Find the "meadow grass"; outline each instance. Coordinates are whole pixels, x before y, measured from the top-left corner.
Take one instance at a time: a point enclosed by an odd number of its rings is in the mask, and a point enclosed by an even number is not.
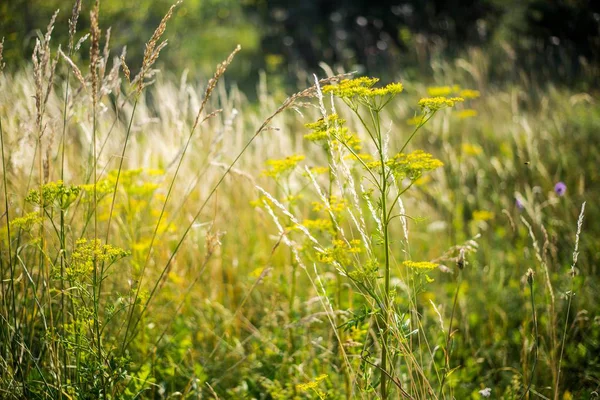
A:
[[[599,152],[594,144],[600,118],[594,95],[548,85],[540,88],[523,79],[519,84],[497,86],[486,80],[486,57],[476,52],[451,64],[434,65],[433,85],[404,81],[399,85],[325,71],[330,78],[312,79],[290,97],[262,75],[255,104],[224,78],[239,48],[224,56],[211,79],[197,84],[163,77],[154,69],[173,8],[168,11],[147,44],[144,60],[132,77],[125,50],[112,55],[108,32],[98,25],[99,6],[92,7],[90,37],[76,31],[81,4],[76,2],[70,20],[70,40],[64,53],[50,45],[54,19],[39,40],[30,69],[0,75],[0,132],[2,152],[1,307],[0,390],[3,398],[457,398],[589,398],[600,386],[600,327],[596,232],[595,221]],[[76,62],[81,48],[89,48],[89,64]]]

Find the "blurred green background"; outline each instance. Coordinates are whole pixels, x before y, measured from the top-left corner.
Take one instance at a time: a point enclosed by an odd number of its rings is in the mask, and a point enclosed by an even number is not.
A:
[[[600,53],[600,2],[591,0],[442,0],[420,1],[317,0],[296,2],[284,0],[185,0],[177,9],[166,33],[170,43],[160,61],[164,70],[177,74],[187,69],[192,77],[206,76],[238,43],[243,47],[242,60],[238,59],[229,73],[239,83],[256,81],[257,71],[266,70],[270,75],[277,72],[289,81],[320,71],[319,63],[324,62],[335,69],[388,77],[430,76],[432,61],[457,57],[474,47],[483,48],[491,60],[488,79],[497,80],[514,80],[518,70],[533,74],[528,78],[544,82],[549,79],[571,85],[598,84]],[[0,35],[5,36],[5,56],[8,68],[18,68],[30,58],[36,36],[56,9],[60,9],[53,39],[54,44],[67,43],[68,18],[71,12],[73,0],[3,0],[0,5]],[[130,3],[114,0],[102,0],[101,5],[101,27],[112,27],[112,49],[128,44],[128,62],[133,69],[140,63],[145,43],[172,2],[168,0],[142,0]],[[92,1],[84,1],[81,22],[87,25]],[[88,27],[80,25],[80,32]]]

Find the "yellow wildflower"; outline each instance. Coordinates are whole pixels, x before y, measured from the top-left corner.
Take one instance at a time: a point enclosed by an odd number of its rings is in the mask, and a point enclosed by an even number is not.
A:
[[[476,90],[466,89],[464,89],[459,92],[459,96],[465,99],[472,99],[480,97],[480,92]]]
[[[347,203],[344,199],[333,195],[329,200],[330,210],[334,213],[341,213],[346,209]],[[327,209],[326,205],[320,202],[312,202],[313,210],[317,212]]]
[[[325,174],[325,173],[329,172],[329,168],[328,167],[316,166],[310,168],[310,172],[315,175]]]
[[[404,267],[410,268],[418,270],[431,270],[437,267],[438,265],[439,264],[424,261],[418,262],[408,260],[402,263]]]
[[[473,109],[465,109],[460,111],[455,115],[457,115],[459,119],[464,119],[468,118],[475,117],[478,115],[477,111]]]
[[[263,175],[275,178],[278,178],[280,175],[291,172],[297,165],[300,161],[304,160],[305,156],[303,155],[294,155],[278,160],[267,160],[266,164],[271,168],[267,170],[263,170]]]
[[[77,199],[82,189],[82,186],[66,186],[61,179],[54,182],[50,182],[43,185],[41,189],[41,197],[39,189],[31,189],[25,200],[44,207],[54,204],[59,207],[65,209],[73,202]]]
[[[83,238],[77,240],[71,256],[71,262],[67,270],[67,276],[71,279],[84,275],[92,271],[94,266],[94,261],[99,263],[106,262],[110,264],[116,261],[131,254],[131,253],[120,248],[107,244],[101,244],[101,240],[89,240]]]
[[[448,96],[453,93],[452,92],[452,88],[449,86],[438,86],[434,87],[428,87],[427,90],[428,95],[432,97],[447,96]]]
[[[329,232],[333,232],[333,226],[331,220],[325,219],[317,219],[313,220],[309,219],[306,219],[302,222],[302,226],[303,225],[310,230],[313,230]]]
[[[366,98],[379,97],[389,95],[393,96],[403,91],[403,85],[400,83],[391,83],[381,88],[373,88],[373,86],[380,80],[377,78],[360,77],[360,78],[342,80],[338,85],[327,85],[323,87],[323,93],[332,93],[334,96],[346,99],[357,97],[368,97]]]
[[[486,221],[490,220],[494,218],[494,214],[492,212],[485,210],[475,210],[472,215],[474,220],[477,221]]]
[[[345,156],[345,159],[352,160],[357,160],[359,159],[365,162],[371,161],[373,158],[374,157],[370,154],[366,153],[360,153],[356,154],[347,154],[349,155]]]
[[[42,218],[39,212],[31,212],[26,214],[22,217],[15,218],[10,222],[10,226],[13,227],[28,229],[31,229],[33,226],[42,222]]]
[[[475,156],[480,155],[483,151],[483,149],[478,145],[477,144],[463,143],[461,147],[462,147],[462,151],[466,154],[471,156]]]
[[[419,100],[418,104],[424,112],[428,113],[429,112],[435,112],[441,109],[448,107],[452,107],[458,102],[463,102],[465,99],[458,97],[449,98],[445,97],[430,97],[428,98],[423,98]]]
[[[423,173],[436,169],[444,165],[440,160],[433,158],[432,155],[421,150],[417,150],[408,154],[400,153],[388,160],[386,164],[394,173],[398,178],[402,179],[406,177],[414,181],[420,178]]]

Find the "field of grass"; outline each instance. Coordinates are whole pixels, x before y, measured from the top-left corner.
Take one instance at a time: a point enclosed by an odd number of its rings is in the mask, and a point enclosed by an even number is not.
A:
[[[259,399],[345,398],[470,399],[584,399],[600,397],[600,301],[599,266],[600,114],[596,92],[579,92],[551,84],[537,85],[522,77],[517,84],[497,84],[486,80],[489,58],[475,50],[459,60],[435,65],[430,84],[396,79],[402,86],[324,71],[322,81],[310,80],[295,95],[266,75],[259,78],[256,97],[241,93],[226,75],[239,49],[224,57],[211,81],[191,82],[164,77],[153,70],[169,13],[150,40],[138,76],[131,76],[125,55],[111,49],[93,11],[91,33],[82,46],[91,62],[75,62],[82,33],[72,30],[73,41],[57,51],[48,34],[41,38],[29,69],[0,73],[0,129],[2,161],[0,244],[0,399],[254,398]]]

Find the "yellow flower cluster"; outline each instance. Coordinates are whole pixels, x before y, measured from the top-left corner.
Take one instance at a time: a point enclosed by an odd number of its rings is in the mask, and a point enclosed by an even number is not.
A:
[[[94,190],[94,186],[96,186],[96,194],[98,197],[102,197],[107,194],[114,192],[115,184],[116,180],[107,178],[98,180],[97,185],[91,184],[87,184],[81,185],[81,189],[88,194],[93,194]]]
[[[298,390],[304,392],[311,390],[316,390],[320,382],[326,379],[329,376],[326,374],[322,374],[314,379],[313,381],[303,384],[298,384],[297,387]]]
[[[333,195],[329,200],[331,211],[334,213],[341,213],[346,209],[347,203],[344,199]],[[313,210],[317,212],[322,211],[327,209],[326,205],[320,202],[312,202]]]
[[[330,264],[336,262],[343,265],[348,265],[351,261],[349,255],[352,254],[357,254],[362,252],[361,241],[359,240],[352,240],[348,242],[341,240],[332,240],[333,248],[329,248],[317,254],[318,261],[323,263]]]
[[[263,175],[270,177],[277,178],[284,174],[291,172],[297,165],[300,162],[305,159],[305,155],[294,155],[278,160],[267,160],[266,164],[271,168],[262,171]]]
[[[343,80],[337,85],[327,85],[323,87],[323,93],[332,93],[334,96],[345,99],[350,99],[356,97],[363,97],[367,98],[380,97],[388,95],[393,96],[403,91],[403,85],[400,83],[390,83],[384,87],[378,88],[372,87],[380,80],[377,78],[362,77],[354,79],[347,79]]]
[[[310,230],[320,231],[333,233],[333,226],[331,220],[325,219],[317,219],[313,220],[309,219],[305,219],[302,223],[302,225],[303,225]]]
[[[33,226],[42,222],[42,218],[39,212],[31,212],[26,214],[22,217],[14,218],[10,223],[11,227],[27,229],[31,229]]]
[[[427,90],[428,96],[433,97],[447,97],[453,94],[457,95],[462,98],[467,99],[472,99],[480,97],[480,92],[476,90],[468,89],[463,89],[458,85],[454,85],[450,86],[442,86],[428,87]]]
[[[457,102],[462,102],[465,100],[460,97],[455,97],[449,98],[441,96],[440,97],[436,97],[422,98],[418,103],[422,110],[427,113],[431,112],[435,112],[441,109],[449,107],[453,107]]]
[[[104,245],[98,240],[89,240],[83,238],[77,240],[71,258],[71,262],[67,270],[67,277],[72,278],[87,274],[93,270],[93,264],[94,260],[99,263],[107,262],[112,263],[131,254],[126,250],[106,244]]]
[[[416,150],[408,154],[399,153],[385,163],[399,179],[403,179],[407,177],[414,181],[420,178],[423,173],[434,170],[444,165],[440,160],[433,158],[432,155],[421,150]]]
[[[473,109],[465,109],[460,111],[456,114],[459,119],[465,119],[475,117],[478,115],[477,111]]]
[[[428,87],[427,90],[428,95],[432,97],[448,96],[459,91],[460,91],[460,86],[456,85],[452,85],[454,86],[446,86]]]
[[[65,209],[74,201],[75,201],[81,191],[81,186],[66,186],[61,179],[57,181],[48,183],[43,185],[41,191],[41,197],[39,189],[34,189],[30,191],[26,198],[26,201],[42,206],[48,206],[54,203],[59,207]]]
[[[408,260],[410,261],[405,261],[402,263],[404,267],[410,268],[423,271],[427,271],[432,270],[438,266],[438,264],[430,262],[423,261],[419,262],[412,261]]]
[[[303,137],[309,141],[331,143],[332,147],[338,149],[340,143],[354,150],[361,150],[361,141],[357,136],[348,132],[348,128],[342,126],[346,121],[342,119],[336,114],[332,114],[327,117],[327,119],[322,118],[315,122],[306,124],[304,125],[313,131]]]
[[[324,174],[330,171],[328,167],[316,166],[310,168],[310,172],[314,175],[317,175]]]
[[[476,90],[466,89],[464,89],[459,92],[458,96],[463,98],[466,99],[472,99],[480,97],[480,92]]]
[[[313,132],[305,135],[304,138],[310,141],[317,142],[322,141],[326,141],[331,138],[338,136],[348,129],[342,127],[346,121],[342,119],[336,114],[332,114],[326,117],[328,119],[322,118],[314,122],[305,124],[305,126]]]
[[[472,216],[475,221],[486,221],[490,220],[494,218],[494,213],[491,212],[486,210],[477,210],[473,212]]]
[[[359,159],[363,161],[364,162],[369,162],[373,160],[373,156],[371,154],[365,153],[360,153],[356,154],[349,154],[345,156],[345,159],[355,161],[359,161]]]
[[[475,156],[480,155],[483,151],[483,149],[478,145],[477,144],[463,143],[461,147],[462,147],[462,151],[466,154],[471,156]]]

